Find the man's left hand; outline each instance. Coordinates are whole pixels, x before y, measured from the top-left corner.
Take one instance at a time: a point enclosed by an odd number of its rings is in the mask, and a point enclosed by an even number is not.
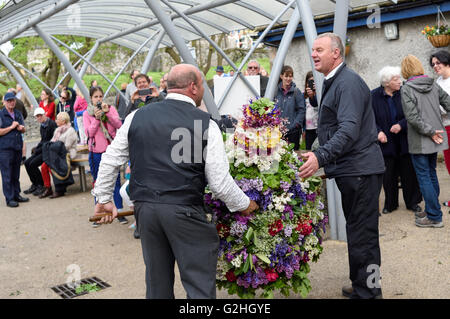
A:
[[[301,155],[306,161],[303,164],[299,169],[300,175],[300,177],[305,178],[307,178],[315,174],[319,168],[319,164],[317,158],[313,152],[308,152]]]
[[[402,128],[401,127],[399,124],[396,124],[392,126],[390,130],[390,132],[396,134],[400,132]]]

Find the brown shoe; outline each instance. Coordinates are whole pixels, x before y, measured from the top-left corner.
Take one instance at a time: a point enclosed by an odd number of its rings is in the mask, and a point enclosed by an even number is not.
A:
[[[49,188],[45,188],[45,190],[40,196],[39,194],[39,198],[44,198],[49,196],[53,194],[52,188],[51,187]]]
[[[342,295],[345,297],[350,298],[350,296],[351,296],[353,292],[353,288],[352,285],[347,285],[349,286],[343,286],[342,289]]]
[[[64,196],[64,193],[59,193],[55,191],[49,198],[51,198],[51,199],[60,197]]]

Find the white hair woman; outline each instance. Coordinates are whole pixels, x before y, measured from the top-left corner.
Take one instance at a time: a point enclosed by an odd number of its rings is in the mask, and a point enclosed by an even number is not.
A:
[[[418,204],[422,201],[422,197],[410,156],[408,148],[407,133],[407,122],[403,113],[400,93],[401,83],[401,68],[393,66],[386,66],[379,71],[380,86],[371,92],[372,98],[372,102],[378,133],[378,140],[380,144],[384,159],[386,168],[383,178],[383,185],[385,196],[385,201],[382,213],[386,214],[390,213],[398,208],[399,204],[398,196],[399,192],[398,187],[398,176],[400,176],[403,193],[403,198],[407,209],[411,210],[417,213],[421,213],[421,208]]]

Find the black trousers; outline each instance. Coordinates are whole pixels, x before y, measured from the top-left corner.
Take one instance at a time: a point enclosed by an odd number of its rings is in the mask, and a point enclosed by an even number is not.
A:
[[[174,299],[174,265],[176,260],[182,283],[187,294],[187,298],[204,299],[216,297],[216,273],[219,243],[219,237],[214,223],[207,220],[203,206],[195,206],[151,203],[145,202],[135,202],[135,211],[136,223],[140,236],[146,270],[146,297],[153,299]]]
[[[20,194],[20,169],[22,154],[22,150],[6,150],[2,149],[0,152],[0,171],[2,179],[2,189],[7,203],[13,200],[16,200]]]
[[[352,281],[353,291],[352,298],[362,298],[366,299],[373,298],[381,294],[381,288],[379,284],[380,274],[381,257],[379,243],[378,216],[379,208],[378,201],[382,183],[382,174],[377,175],[341,177],[335,179],[338,187],[341,193],[343,209],[346,220],[346,227],[350,275],[350,280]]]
[[[285,138],[288,142],[289,143],[295,143],[294,150],[299,150],[300,146],[300,142],[301,130],[302,129],[294,128],[292,129],[286,133]]]
[[[311,130],[307,129],[305,131],[305,136],[306,150],[311,150],[312,146],[314,142],[317,137],[317,130],[315,129]]]
[[[422,196],[410,155],[408,153],[407,155],[394,157],[384,157],[386,168],[385,174],[383,176],[383,187],[385,195],[385,199],[384,208],[390,211],[397,209],[399,204],[399,200],[398,177],[400,177],[402,188],[403,198],[406,205],[407,209],[411,209],[422,201]]]
[[[38,185],[43,186],[44,184],[42,177],[41,172],[39,168],[42,164],[43,163],[42,152],[39,152],[34,154],[27,159],[24,164],[28,175],[33,185],[38,186]]]

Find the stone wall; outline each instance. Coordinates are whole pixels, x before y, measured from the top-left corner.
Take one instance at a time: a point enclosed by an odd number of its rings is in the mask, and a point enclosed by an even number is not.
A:
[[[383,67],[388,65],[395,66],[400,66],[402,59],[408,54],[412,54],[418,57],[423,65],[427,75],[434,76],[432,68],[429,65],[429,59],[430,53],[437,51],[420,31],[427,25],[434,25],[436,17],[434,15],[406,20],[398,21],[399,39],[390,41],[386,40],[384,34],[384,24],[381,24],[381,28],[370,29],[366,27],[362,27],[349,29],[347,35],[350,39],[351,43],[351,49],[349,54],[346,58],[347,65],[361,75],[371,90],[380,85],[377,75],[378,71]],[[309,58],[309,53],[306,45],[305,38],[294,39],[286,57],[285,64],[293,66],[294,72],[294,80],[303,92],[305,77],[307,72],[312,70]]]

